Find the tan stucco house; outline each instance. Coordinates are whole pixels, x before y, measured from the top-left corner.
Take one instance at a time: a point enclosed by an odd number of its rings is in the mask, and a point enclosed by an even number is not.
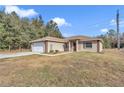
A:
[[[98,38],[93,38],[85,36],[74,36],[66,38],[60,39],[61,38],[51,37],[48,36],[46,37],[39,39],[31,41],[31,48],[32,52],[48,53],[52,50],[53,51],[67,51],[71,52],[76,51],[76,52],[81,51],[96,52],[102,52],[103,49],[102,40]]]

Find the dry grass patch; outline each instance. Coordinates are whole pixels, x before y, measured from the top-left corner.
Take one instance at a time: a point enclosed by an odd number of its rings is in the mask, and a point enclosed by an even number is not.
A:
[[[36,55],[21,57],[14,58],[8,59],[4,59],[0,60],[0,86],[124,86],[124,58],[124,53],[116,50],[106,50],[103,54],[86,52],[81,52],[58,56],[52,57],[40,56]]]

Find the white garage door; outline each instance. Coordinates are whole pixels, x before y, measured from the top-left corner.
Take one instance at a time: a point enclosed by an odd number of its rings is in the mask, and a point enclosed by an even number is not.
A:
[[[36,52],[43,53],[44,51],[43,52],[44,43],[40,42],[36,42],[38,43],[32,43],[32,52]]]

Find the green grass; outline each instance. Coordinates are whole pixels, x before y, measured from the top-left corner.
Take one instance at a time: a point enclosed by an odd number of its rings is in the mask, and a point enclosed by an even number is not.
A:
[[[9,59],[4,59],[0,60],[0,86],[44,86],[42,87],[51,86],[56,86],[60,87],[67,86],[71,87],[72,86],[82,86],[80,87],[87,86],[99,86],[97,87],[104,86],[124,86],[124,53],[116,50],[106,50],[103,54],[86,52],[81,52],[63,55],[54,57],[50,57],[34,55],[30,56],[13,58]]]

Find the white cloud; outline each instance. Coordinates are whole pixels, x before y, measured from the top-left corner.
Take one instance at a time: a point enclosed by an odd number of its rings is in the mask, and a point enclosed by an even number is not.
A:
[[[17,13],[18,16],[22,18],[23,17],[30,17],[38,15],[39,14],[35,11],[33,10],[35,9],[28,9],[26,10],[18,8],[20,7],[14,6],[5,6],[5,13],[8,13],[9,14],[13,12],[13,11]]]
[[[106,28],[99,30],[104,33],[108,32],[108,29]]]
[[[56,18],[51,19],[59,25],[57,26],[71,26],[71,24],[67,22],[66,21],[64,18],[54,17]]]
[[[116,21],[117,20],[113,19],[110,21],[110,25],[116,25]]]
[[[115,26],[116,24],[116,20],[114,19],[113,18],[110,22],[111,27],[112,26]],[[119,21],[120,27],[124,27],[124,20],[121,20]]]

